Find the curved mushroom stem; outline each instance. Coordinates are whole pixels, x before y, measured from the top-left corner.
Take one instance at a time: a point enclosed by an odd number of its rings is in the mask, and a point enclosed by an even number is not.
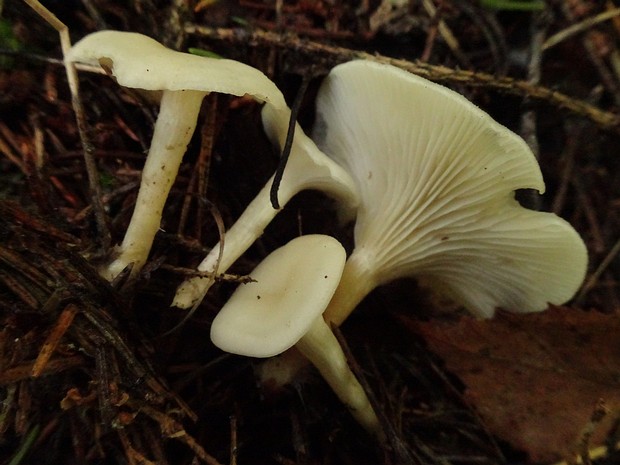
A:
[[[269,224],[279,211],[270,206],[269,195],[272,177],[248,206],[239,218],[226,233],[224,241],[217,243],[196,269],[203,272],[223,273],[242,255],[263,232],[264,228]],[[208,278],[194,277],[185,280],[177,289],[172,305],[183,309],[196,307],[202,300],[210,288],[214,281]],[[281,204],[285,204],[295,194],[288,190],[289,185],[283,182],[280,187],[279,196]],[[221,260],[218,261],[222,245]]]
[[[295,133],[295,137],[289,160],[279,187],[278,196],[280,204],[284,205],[298,192],[310,188],[319,189],[342,200],[345,205],[353,205],[357,202],[355,187],[349,175],[338,165],[317,149],[313,142],[303,133],[302,129],[298,126]],[[273,208],[270,201],[270,190],[273,180],[273,176],[261,190],[238,219],[228,231],[225,237],[221,260],[218,265],[221,241],[215,246],[198,267],[198,271],[224,273],[260,236],[279,211]],[[204,277],[194,277],[184,281],[178,288],[172,305],[181,308],[193,308],[200,304],[214,280]]]
[[[313,363],[338,397],[349,409],[351,413],[366,430],[377,435],[382,434],[378,419],[364,390],[349,367],[345,356],[337,339],[323,318],[319,315],[306,335],[294,346]]]
[[[134,211],[124,238],[117,250],[119,254],[112,262],[100,270],[100,274],[110,282],[128,266],[132,264],[131,275],[137,275],[146,262],[155,236],[160,227],[163,210],[168,194],[178,172],[181,161],[194,131],[202,101],[207,92],[187,90],[163,92],[159,115],[156,122],[149,152],[143,169],[140,187]]]

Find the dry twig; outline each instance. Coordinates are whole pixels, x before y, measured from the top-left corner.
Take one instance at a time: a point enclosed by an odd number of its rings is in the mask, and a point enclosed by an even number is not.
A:
[[[543,86],[530,84],[526,81],[471,71],[454,69],[443,66],[397,59],[375,54],[305,40],[293,35],[285,35],[264,31],[250,31],[238,29],[212,28],[188,23],[185,32],[211,39],[258,46],[273,47],[303,54],[313,60],[323,59],[328,66],[356,59],[363,59],[392,65],[434,81],[476,87],[482,87],[544,102],[588,119],[602,129],[620,133],[620,116],[600,109],[584,101]]]
[[[89,182],[90,195],[102,246],[105,251],[109,250],[111,242],[111,236],[107,226],[105,212],[103,204],[98,172],[94,157],[94,147],[88,134],[84,109],[79,94],[79,87],[76,69],[72,63],[65,63],[67,78],[72,97],[72,103],[76,117],[77,126],[84,153],[84,159]],[[67,55],[71,47],[69,28],[37,0],[23,0],[59,33],[63,56]]]

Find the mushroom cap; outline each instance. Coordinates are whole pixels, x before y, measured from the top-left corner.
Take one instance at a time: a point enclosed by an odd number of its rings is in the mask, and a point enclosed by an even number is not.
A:
[[[308,331],[316,319],[320,318],[336,289],[345,264],[346,252],[337,239],[324,235],[306,235],[294,239],[265,258],[250,275],[256,281],[240,285],[215,318],[211,328],[211,340],[219,348],[230,353],[255,357],[270,357],[283,352],[297,343]]]
[[[257,69],[233,60],[203,57],[175,51],[165,47],[154,39],[138,33],[105,30],[90,34],[75,44],[65,58],[66,61],[101,66],[112,74],[121,86],[152,91],[167,90],[175,91],[188,89],[207,92],[217,92],[240,96],[247,94],[262,102],[267,102],[279,108],[286,108],[286,104],[282,95],[273,82]]]
[[[521,312],[544,310],[549,302],[559,304],[571,298],[583,281],[587,266],[587,249],[578,234],[567,222],[553,214],[526,210],[515,200],[515,190],[528,188],[543,192],[545,187],[537,160],[523,139],[495,121],[487,114],[456,92],[392,66],[359,60],[339,65],[332,70],[323,83],[317,98],[317,121],[313,134],[318,147],[349,171],[356,181],[361,201],[355,227],[355,261],[366,267],[377,285],[396,278],[413,277],[448,295],[477,315],[491,317],[496,307]]]

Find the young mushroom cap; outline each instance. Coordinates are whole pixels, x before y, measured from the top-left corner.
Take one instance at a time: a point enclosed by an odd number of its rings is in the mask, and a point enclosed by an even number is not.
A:
[[[215,318],[211,328],[211,339],[216,346],[227,352],[254,357],[269,357],[280,353],[295,345],[316,367],[341,400],[346,404],[359,422],[371,432],[379,433],[378,420],[363,389],[349,368],[344,354],[336,338],[322,317],[322,313],[329,302],[338,284],[346,259],[345,250],[337,240],[325,235],[309,235],[299,237],[273,252],[261,262],[250,275],[256,281],[240,285]]]
[[[587,266],[587,253],[583,241],[570,224],[553,214],[524,209],[515,198],[515,190],[526,188],[544,192],[545,187],[537,161],[525,142],[462,96],[444,87],[391,66],[365,61],[352,61],[334,68],[324,81],[317,97],[317,121],[313,136],[319,148],[345,168],[354,178],[361,197],[354,231],[355,248],[346,265],[341,282],[325,315],[327,321],[340,324],[366,294],[379,285],[396,278],[411,277],[452,298],[477,316],[490,317],[498,307],[515,312],[530,312],[544,310],[549,303],[560,304],[571,298],[583,281]]]
[[[293,240],[269,254],[250,274],[253,281],[239,286],[215,318],[211,327],[211,339],[216,346],[227,352],[254,357],[270,357],[281,353],[296,344],[308,331],[317,317],[321,316],[338,285],[346,259],[345,250],[337,240],[325,235],[304,235]]]
[[[178,171],[183,156],[194,131],[203,97],[210,92],[220,92],[238,96],[249,95],[261,102],[265,102],[285,114],[288,110],[284,98],[273,82],[257,69],[233,60],[206,58],[170,50],[151,38],[137,33],[113,31],[101,31],[89,35],[74,45],[65,59],[69,62],[76,62],[103,67],[121,86],[153,92],[158,96],[161,91],[161,105],[148,156],[144,168],[139,192],[132,218],[115,260],[100,271],[107,280],[113,280],[127,265],[132,265],[132,274],[137,274],[147,260],[155,235],[160,227],[164,204]]]

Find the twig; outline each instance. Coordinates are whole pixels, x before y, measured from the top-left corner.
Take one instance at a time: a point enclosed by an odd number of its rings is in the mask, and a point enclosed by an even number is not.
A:
[[[15,145],[12,141],[10,137],[12,134],[8,128],[4,124],[0,123],[0,153],[4,154],[9,160],[19,168],[22,173],[26,174],[26,169],[23,162],[17,154],[18,151],[15,149]]]
[[[22,284],[20,280],[15,278],[15,276],[0,269],[0,282],[4,284],[8,290],[20,298],[21,302],[34,310],[39,309],[40,303],[36,296],[33,295],[30,286]],[[1,247],[0,251],[2,251]]]
[[[480,0],[481,5],[486,8],[498,10],[515,11],[537,11],[545,8],[545,3],[541,0],[527,0],[523,1],[515,0]]]
[[[26,362],[26,363],[4,370],[0,375],[0,386],[3,386],[29,379],[31,375],[34,364],[34,362]],[[53,359],[47,363],[42,372],[41,375],[46,375],[53,374],[85,364],[85,359],[81,356],[71,356],[62,358]]]
[[[281,208],[278,199],[278,191],[291,150],[293,142],[297,118],[303,99],[313,74],[314,73],[310,72],[303,76],[302,82],[296,96],[291,110],[285,142],[276,172],[275,171],[274,177],[270,191],[270,200],[273,208],[277,210]]]
[[[323,59],[329,66],[356,59],[363,59],[392,65],[434,81],[477,87],[484,87],[522,97],[543,101],[588,119],[596,124],[599,128],[620,133],[620,116],[600,109],[582,100],[574,98],[546,87],[507,77],[498,77],[490,74],[457,69],[441,66],[392,58],[377,54],[375,55],[360,51],[303,40],[296,36],[263,31],[249,31],[240,29],[210,28],[188,23],[186,32],[211,39],[291,50],[309,57],[316,61]]]
[[[78,307],[73,304],[69,304],[62,312],[59,317],[56,324],[47,338],[40,351],[34,364],[31,375],[33,377],[39,377],[56,349],[60,341],[72,322],[75,316],[79,311]]]
[[[486,9],[474,2],[458,2],[452,6],[458,6],[459,10],[475,25],[478,27],[488,46],[493,63],[493,71],[496,76],[505,75],[508,67],[507,59],[508,53],[508,49],[505,36],[505,32],[502,26],[500,26],[498,18],[494,11]]]
[[[216,223],[220,239],[219,242],[219,246],[218,257],[216,261],[215,266],[212,272],[208,273],[205,277],[209,280],[208,283],[209,287],[214,282],[222,258],[225,245],[225,227],[223,219],[218,209],[210,201],[201,198],[200,201],[208,207]],[[185,316],[174,327],[163,334],[162,336],[169,335],[184,325],[194,314],[202,300],[198,300]]]
[[[111,429],[117,416],[113,398],[113,393],[118,385],[119,376],[119,372],[114,353],[111,349],[117,347],[112,347],[97,336],[92,339],[96,341],[95,350],[95,370],[97,382],[96,388],[98,399],[99,412],[104,429]]]
[[[431,20],[427,30],[424,48],[419,57],[420,61],[425,62],[429,61],[438,33],[438,23],[441,21],[440,16],[430,0],[423,0],[423,4],[429,15]]]
[[[595,287],[599,279],[602,274],[608,267],[613,261],[620,252],[620,239],[618,239],[614,245],[584,285],[575,300],[576,304],[579,305],[583,302],[587,294],[591,289]]]
[[[205,451],[203,447],[197,443],[195,439],[187,433],[181,424],[169,416],[156,410],[148,405],[129,400],[127,404],[133,407],[138,411],[145,414],[158,423],[163,435],[177,440],[186,444],[201,460],[209,465],[222,465],[219,461]]]
[[[541,75],[542,54],[543,50],[542,46],[546,33],[548,21],[544,11],[538,14],[532,15],[530,28],[531,32],[530,50],[530,56],[527,73],[527,79],[529,84],[536,86],[540,83]],[[528,109],[522,114],[521,121],[521,135],[537,158],[539,158],[539,145],[536,132],[536,113],[533,109]],[[529,98],[525,97],[523,104],[527,107],[529,103]]]
[[[198,198],[195,219],[195,233],[193,237],[197,242],[201,242],[201,233],[203,224],[204,212],[204,203],[199,200],[206,198],[208,180],[209,176],[212,151],[214,143],[215,133],[215,127],[217,112],[217,95],[211,94],[205,100],[203,107],[205,118],[201,128],[201,141],[199,155],[186,190],[185,196],[181,210],[177,235],[183,235],[187,224],[187,220],[189,215],[191,202],[194,197]],[[191,191],[195,191],[194,195]]]
[[[36,424],[31,428],[20,447],[12,458],[7,465],[17,465],[21,464],[23,459],[30,450],[31,447],[37,438],[39,434],[40,430],[40,425]]]
[[[567,194],[575,166],[575,157],[579,146],[578,142],[581,138],[584,132],[583,127],[571,124],[566,124],[567,131],[567,135],[565,147],[560,159],[563,164],[560,177],[560,182],[551,205],[551,211],[558,215],[562,212],[565,204]]]
[[[542,46],[546,33],[547,26],[549,22],[549,16],[544,10],[540,12],[532,15],[530,19],[530,32],[529,61],[527,71],[527,80],[529,84],[535,86],[540,83],[541,75],[542,53]],[[537,131],[537,113],[531,104],[531,98],[525,97],[521,105],[525,108],[521,116],[521,126],[520,131],[521,135],[537,159],[539,159],[540,152]],[[541,200],[537,191],[533,189],[526,189],[523,194],[525,203],[528,207],[536,210],[540,209]]]
[[[589,195],[590,191],[581,178],[577,176],[573,176],[571,182],[576,192],[578,202],[582,210],[588,224],[591,237],[590,240],[590,248],[596,253],[602,253],[605,249],[605,242],[603,233],[601,229],[599,219],[595,208]]]
[[[108,29],[110,28],[103,17],[97,9],[91,0],[81,0],[81,1],[90,17],[95,21],[98,30]]]
[[[192,421],[196,421],[197,416],[185,402],[177,395],[165,386],[161,380],[157,379],[148,367],[135,357],[133,352],[107,319],[104,313],[91,308],[85,307],[82,315],[87,319],[91,326],[107,344],[114,348],[116,352],[124,359],[127,365],[137,380],[142,380],[154,393],[174,400],[179,407]]]
[[[135,449],[128,436],[126,430],[122,429],[118,429],[117,432],[118,436],[125,451],[126,458],[128,459],[129,465],[157,465],[156,462],[147,459],[142,453]]]
[[[76,69],[73,64],[65,62],[65,68],[70,91],[72,96],[72,104],[76,117],[77,126],[84,153],[85,164],[89,182],[90,195],[101,241],[104,251],[110,250],[111,236],[107,226],[105,211],[103,206],[98,170],[94,158],[94,148],[87,131],[85,114],[79,94],[79,87]],[[67,55],[71,48],[71,44],[68,27],[37,0],[24,0],[34,11],[51,25],[59,34],[63,56]]]
[[[466,55],[462,51],[458,41],[446,23],[441,17],[441,9],[436,8],[431,0],[423,0],[423,6],[427,13],[433,21],[437,18],[437,30],[454,55],[462,66],[467,67],[471,65]],[[428,61],[427,59],[422,61]]]
[[[613,96],[616,105],[620,105],[620,85],[614,75],[608,67],[602,57],[591,35],[592,34],[586,34],[583,38],[582,42],[590,61],[594,66],[600,77],[602,83],[610,94]],[[561,10],[566,18],[571,22],[575,22],[575,16],[571,10],[568,2],[563,2]]]
[[[586,19],[578,23],[576,23],[558,32],[547,39],[543,45],[543,50],[547,50],[572,37],[587,30],[596,25],[614,18],[620,15],[620,8],[614,8],[614,9],[603,12],[595,16]]]
[[[212,153],[213,149],[216,130],[216,121],[218,100],[215,94],[211,97],[206,99],[206,103],[208,107],[205,121],[201,133],[201,141],[199,155],[197,162],[198,182],[198,188],[197,190],[199,199],[206,199],[207,193],[207,188],[210,171]],[[200,242],[204,212],[204,202],[199,201],[197,210],[196,223],[196,239]]]

